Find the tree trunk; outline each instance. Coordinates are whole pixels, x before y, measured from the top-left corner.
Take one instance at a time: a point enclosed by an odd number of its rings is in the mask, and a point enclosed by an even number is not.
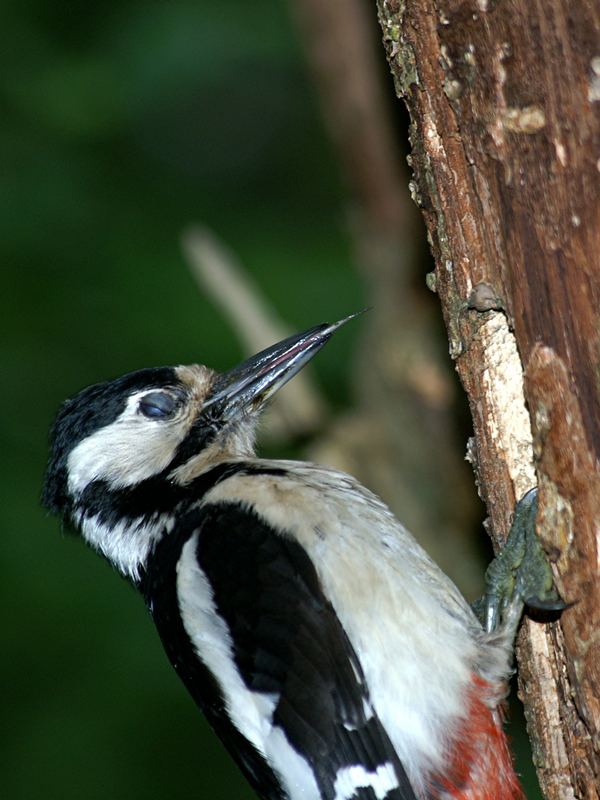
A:
[[[377,0],[385,44],[398,95],[404,98],[410,111],[414,198],[423,211],[437,267],[429,285],[438,291],[456,365],[471,405],[475,432],[469,451],[489,514],[493,539],[498,545],[506,533],[514,501],[537,480],[540,488],[539,534],[554,565],[557,586],[565,600],[575,602],[558,623],[543,625],[527,621],[518,640],[519,681],[541,787],[547,798],[600,798],[600,450],[599,375],[600,333],[600,5],[587,0]]]

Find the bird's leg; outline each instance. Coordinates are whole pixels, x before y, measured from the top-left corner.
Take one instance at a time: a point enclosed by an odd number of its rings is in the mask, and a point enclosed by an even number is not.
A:
[[[502,626],[510,637],[514,639],[524,607],[547,612],[558,612],[567,607],[554,588],[551,569],[546,555],[536,534],[537,489],[531,489],[516,505],[513,520],[506,543],[501,551],[490,564],[485,574],[485,593],[474,605],[474,609],[486,631],[490,632]]]

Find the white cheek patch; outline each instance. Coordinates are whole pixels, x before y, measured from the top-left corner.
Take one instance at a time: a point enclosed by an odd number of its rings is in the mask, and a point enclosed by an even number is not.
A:
[[[148,392],[138,392],[130,397],[124,410],[114,422],[100,429],[79,443],[70,453],[67,464],[69,490],[75,494],[82,492],[94,480],[105,480],[111,488],[116,489],[134,485],[157,474],[167,467],[190,427],[190,419],[179,417],[173,420],[149,419],[138,413],[137,409],[140,398]]]

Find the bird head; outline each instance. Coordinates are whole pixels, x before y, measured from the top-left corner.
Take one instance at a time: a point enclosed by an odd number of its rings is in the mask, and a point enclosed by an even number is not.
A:
[[[332,324],[324,323],[299,334],[291,336],[251,357],[227,372],[220,373],[201,365],[144,369],[86,388],[63,404],[51,432],[51,452],[43,496],[46,507],[68,519],[87,492],[99,487],[106,493],[127,491],[159,477],[182,487],[207,468],[221,461],[253,455],[254,432],[258,416],[274,393],[286,383],[319,351],[337,329],[352,317]]]

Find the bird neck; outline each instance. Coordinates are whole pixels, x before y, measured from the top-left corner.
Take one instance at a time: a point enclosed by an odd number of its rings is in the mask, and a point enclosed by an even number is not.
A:
[[[255,458],[255,423],[253,419],[249,418],[242,421],[233,422],[225,429],[221,431],[219,436],[198,451],[193,436],[189,438],[189,443],[181,448],[177,465],[169,467],[168,474],[169,479],[182,486],[189,485],[208,471],[224,463],[231,463],[249,460]]]
[[[207,468],[185,483],[174,481],[170,475],[164,474],[142,481],[134,486],[117,489],[110,487],[105,481],[94,481],[75,499],[70,517],[74,526],[88,543],[98,551],[127,578],[137,585],[145,569],[148,559],[160,541],[172,533],[180,521],[192,510],[200,507],[205,494],[217,484],[234,474],[241,472],[248,474],[260,470],[259,462],[239,458],[229,461],[221,461]]]

